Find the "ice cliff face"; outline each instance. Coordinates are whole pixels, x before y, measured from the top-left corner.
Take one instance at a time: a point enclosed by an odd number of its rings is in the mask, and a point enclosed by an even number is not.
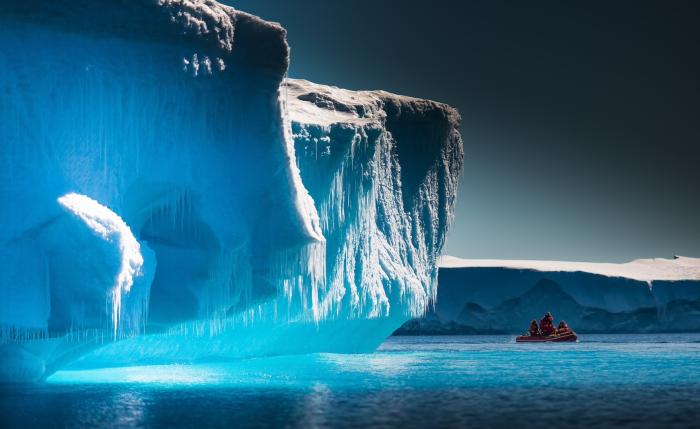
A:
[[[670,259],[642,259],[622,264],[543,261],[464,260],[445,256],[442,260],[439,277],[439,292],[435,310],[423,318],[409,322],[401,328],[400,333],[434,333],[501,332],[516,333],[526,330],[531,319],[540,317],[545,311],[551,311],[557,319],[564,319],[578,332],[700,332],[700,259],[681,257]]]
[[[284,88],[284,97],[288,105],[297,156],[303,179],[319,210],[322,231],[326,239],[327,292],[319,308],[323,317],[380,317],[389,315],[392,309],[408,316],[422,314],[436,294],[436,263],[453,210],[458,177],[462,166],[462,142],[458,131],[459,115],[455,110],[439,103],[398,96],[383,92],[355,92],[291,79]]]
[[[409,317],[422,314],[435,294],[436,263],[451,216],[462,157],[458,114],[446,105],[378,92],[353,92],[284,79],[289,57],[284,28],[209,0],[65,1],[32,0],[0,3],[0,95],[0,251],[3,269],[0,278],[0,380],[37,379],[69,364],[75,367],[230,358],[260,354],[369,350]]]

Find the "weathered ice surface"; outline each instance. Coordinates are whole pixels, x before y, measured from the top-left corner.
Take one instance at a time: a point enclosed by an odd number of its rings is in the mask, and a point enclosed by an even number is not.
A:
[[[447,105],[381,92],[356,92],[314,84],[300,80],[289,80],[284,90],[290,115],[297,157],[303,179],[319,210],[322,231],[326,239],[327,293],[319,310],[324,317],[381,317],[397,311],[408,316],[423,314],[436,293],[436,264],[453,211],[458,177],[462,167],[462,142],[457,128],[460,120],[458,113]]]
[[[397,333],[403,334],[518,333],[526,330],[531,319],[541,317],[544,312],[551,311],[557,319],[564,319],[578,332],[700,332],[700,259],[681,257],[670,259],[642,259],[623,264],[540,261],[465,260],[451,257],[443,257],[439,275],[439,293],[435,309],[424,317],[407,322]]]
[[[0,381],[39,380],[57,369],[234,358],[254,355],[328,351],[370,351],[406,319],[423,314],[436,294],[437,260],[451,217],[463,155],[457,111],[442,104],[379,92],[352,92],[285,78],[290,53],[283,27],[208,0],[32,0],[0,3],[0,140],[0,368]]]

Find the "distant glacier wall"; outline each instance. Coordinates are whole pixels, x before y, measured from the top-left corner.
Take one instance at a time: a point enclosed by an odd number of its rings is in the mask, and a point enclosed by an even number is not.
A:
[[[380,92],[351,92],[285,79],[290,56],[284,28],[210,0],[137,0],[126,2],[99,0],[30,0],[0,3],[0,66],[3,71],[0,87],[0,253],[3,258],[0,286],[0,379],[37,379],[67,365],[80,367],[231,358],[262,354],[371,350],[405,320],[423,313],[436,293],[437,261],[450,222],[463,158],[458,113],[447,105]]]
[[[700,259],[683,257],[671,259],[637,260],[623,264],[541,261],[489,261],[453,259],[440,268],[438,295],[435,308],[425,316],[406,323],[398,332],[404,334],[519,333],[527,330],[530,320],[541,318],[544,312],[551,311],[557,320],[566,320],[578,333],[661,332],[700,332]]]

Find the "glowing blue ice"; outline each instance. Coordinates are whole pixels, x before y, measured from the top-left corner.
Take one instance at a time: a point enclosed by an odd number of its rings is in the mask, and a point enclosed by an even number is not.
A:
[[[0,284],[0,379],[39,379],[61,367],[92,367],[231,359],[246,356],[327,351],[370,351],[406,319],[423,313],[435,295],[436,263],[451,217],[462,160],[458,113],[446,105],[378,92],[357,93],[284,79],[290,57],[284,28],[209,0],[98,2],[90,0],[33,0],[0,3],[0,70],[0,127],[3,141],[0,150],[0,256],[4,262]]]

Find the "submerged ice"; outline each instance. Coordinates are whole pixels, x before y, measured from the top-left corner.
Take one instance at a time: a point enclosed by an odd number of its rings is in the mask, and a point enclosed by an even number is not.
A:
[[[0,251],[3,269],[0,278],[0,379],[39,379],[62,367],[77,368],[160,362],[185,362],[256,355],[327,351],[350,352],[371,350],[404,321],[424,313],[436,295],[437,261],[451,217],[463,155],[457,111],[443,104],[378,92],[353,92],[285,78],[290,54],[284,28],[209,0],[67,1],[34,0],[0,3],[0,68],[0,130]]]

